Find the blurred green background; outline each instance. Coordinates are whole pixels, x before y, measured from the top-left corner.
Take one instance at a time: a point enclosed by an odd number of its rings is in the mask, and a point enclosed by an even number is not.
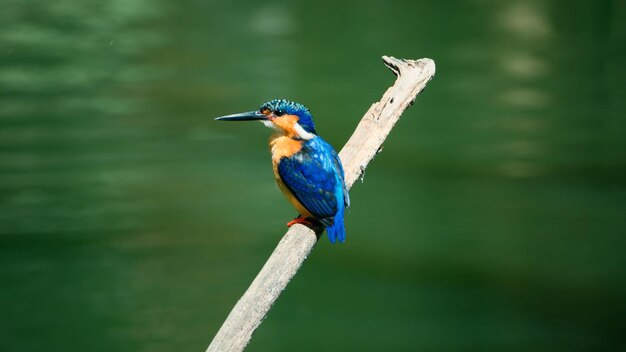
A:
[[[622,1],[413,1],[360,1],[322,2],[290,1],[2,0],[0,47],[0,351],[203,351],[228,313],[273,250],[295,212],[274,185],[266,142],[270,131],[256,123],[236,124],[215,123],[211,117],[254,109],[271,98],[290,98],[311,108],[321,135],[338,148],[347,140],[362,115],[395,79],[380,61],[380,55],[436,59],[437,75],[393,130],[383,150],[351,193],[353,207],[347,217],[348,243],[331,246],[324,237],[251,340],[248,351],[539,351],[618,350],[626,345],[626,118],[626,3]]]

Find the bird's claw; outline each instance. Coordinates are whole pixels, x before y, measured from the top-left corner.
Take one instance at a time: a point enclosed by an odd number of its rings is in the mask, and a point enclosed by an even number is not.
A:
[[[293,220],[288,222],[286,226],[290,227],[296,224],[302,224],[308,227],[312,227],[313,225],[309,218],[303,216],[295,218]]]

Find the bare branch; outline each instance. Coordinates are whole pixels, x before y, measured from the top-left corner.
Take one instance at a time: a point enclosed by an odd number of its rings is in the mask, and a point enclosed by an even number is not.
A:
[[[248,289],[232,310],[208,348],[206,352],[229,351],[242,351],[248,343],[252,335],[276,300],[312,250],[322,231],[315,232],[307,227],[298,224],[291,227],[283,237],[272,254]],[[425,87],[428,82],[435,75],[435,63],[432,59],[401,60],[383,55],[384,64],[397,76],[395,83],[385,93],[379,102],[373,104],[364,116],[351,137],[339,154],[343,164],[346,177],[346,183],[349,189],[362,176],[368,164],[382,149],[382,144],[401,115],[414,101],[416,97]]]

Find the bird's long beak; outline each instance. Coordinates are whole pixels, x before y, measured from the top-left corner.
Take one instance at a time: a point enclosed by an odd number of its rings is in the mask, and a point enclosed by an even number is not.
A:
[[[240,113],[228,115],[215,118],[215,120],[226,121],[243,121],[264,120],[268,120],[267,116],[259,111],[252,111],[248,112]]]

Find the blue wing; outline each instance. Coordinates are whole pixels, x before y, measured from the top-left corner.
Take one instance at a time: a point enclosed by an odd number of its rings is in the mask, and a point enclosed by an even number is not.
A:
[[[331,148],[332,152],[333,160],[336,170],[339,170],[339,174],[340,176],[343,189],[343,195],[345,207],[348,208],[350,207],[350,202],[349,193],[346,186],[345,181],[345,177],[343,168],[342,164],[338,155],[330,145],[329,147]]]
[[[330,145],[317,136],[305,142],[301,151],[290,157],[282,159],[278,165],[278,172],[282,181],[304,207],[327,226],[332,224],[332,218],[337,214],[339,207],[337,196],[341,196],[341,207],[343,207],[343,192],[336,192],[343,189],[343,170],[336,168],[336,154]]]

